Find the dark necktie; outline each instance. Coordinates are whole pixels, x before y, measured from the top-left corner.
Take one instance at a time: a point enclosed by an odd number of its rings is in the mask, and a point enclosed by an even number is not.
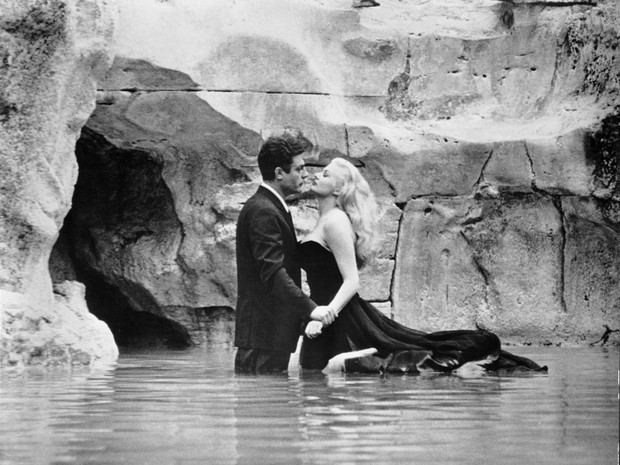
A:
[[[288,222],[292,229],[294,229],[294,226],[292,216],[290,210],[289,208],[289,210],[285,212],[286,216],[288,220]]]

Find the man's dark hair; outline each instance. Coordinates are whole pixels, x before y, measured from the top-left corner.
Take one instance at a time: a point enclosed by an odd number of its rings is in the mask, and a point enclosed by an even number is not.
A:
[[[288,130],[281,135],[269,137],[263,144],[258,155],[258,163],[261,174],[264,181],[273,181],[275,178],[275,168],[280,167],[288,174],[292,164],[292,158],[312,149],[313,145],[301,132]]]

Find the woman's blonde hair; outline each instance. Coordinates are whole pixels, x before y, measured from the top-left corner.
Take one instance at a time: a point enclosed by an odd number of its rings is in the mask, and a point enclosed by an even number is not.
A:
[[[378,212],[375,197],[368,183],[354,165],[348,161],[341,158],[335,158],[330,162],[336,169],[330,171],[340,184],[340,193],[337,198],[337,204],[350,218],[355,236],[355,246],[358,266],[362,267],[374,258],[376,252]]]

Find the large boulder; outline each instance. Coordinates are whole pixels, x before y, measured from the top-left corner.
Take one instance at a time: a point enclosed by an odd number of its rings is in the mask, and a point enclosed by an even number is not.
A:
[[[2,291],[2,331],[0,335],[0,366],[48,365],[89,365],[108,364],[117,359],[118,351],[107,325],[92,314],[86,306],[84,285],[74,281],[65,281],[54,286],[54,300],[51,307],[41,307],[39,302],[22,293]]]
[[[456,325],[460,327],[483,327],[502,335],[537,340],[553,336],[562,314],[562,248],[563,244],[562,219],[552,200],[538,194],[498,199],[450,199],[418,200],[408,203],[401,228],[402,254],[397,257],[396,289],[394,297],[397,318],[421,329],[448,329]]]
[[[79,284],[66,284],[54,291],[48,268],[49,256],[70,206],[77,175],[75,143],[85,122],[94,108],[96,81],[111,63],[111,41],[116,22],[116,11],[112,1],[32,0],[20,2],[3,1],[0,5],[0,159],[1,166],[0,276],[0,364],[63,362],[83,364],[99,360],[114,360],[118,352],[111,333],[107,326],[88,314]]]

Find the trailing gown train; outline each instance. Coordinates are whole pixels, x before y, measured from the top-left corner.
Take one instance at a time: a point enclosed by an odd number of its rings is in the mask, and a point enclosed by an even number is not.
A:
[[[348,372],[371,372],[414,373],[422,370],[451,371],[468,362],[487,362],[484,366],[486,370],[525,370],[546,371],[547,367],[541,367],[531,360],[511,354],[501,349],[501,342],[495,334],[485,330],[459,330],[428,333],[409,328],[387,317],[372,305],[356,294],[340,312],[334,323],[323,329],[322,334],[312,340],[304,335],[300,356],[300,365],[305,369],[324,369],[335,355],[371,348],[378,349],[376,354],[351,358],[344,361],[344,369]],[[328,305],[342,284],[342,278],[333,254],[318,242],[306,241],[298,245],[298,260],[306,273],[312,300],[319,305]]]

